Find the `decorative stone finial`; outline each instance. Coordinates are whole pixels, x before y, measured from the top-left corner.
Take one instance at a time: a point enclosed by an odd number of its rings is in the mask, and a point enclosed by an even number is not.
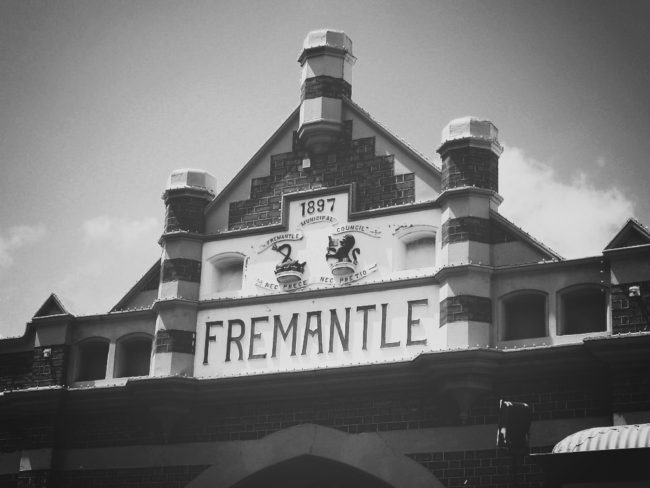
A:
[[[480,139],[497,142],[498,144],[498,130],[491,121],[471,116],[458,118],[451,121],[442,131],[442,143],[457,139],[466,138]]]
[[[471,116],[453,119],[442,131],[442,145],[438,152],[440,152],[448,143],[452,143],[456,141],[469,140],[468,142],[473,142],[490,149],[498,156],[502,153],[503,149],[498,140],[498,129],[491,121]]]
[[[216,191],[216,178],[206,171],[186,168],[172,171],[162,196],[166,206],[166,212],[165,233],[180,231],[203,233],[205,229],[205,219],[203,213],[206,205],[214,198]]]
[[[303,43],[303,49],[298,60],[302,66],[310,50],[318,48],[329,48],[335,51],[339,51],[343,55],[348,54],[352,59],[350,60],[353,64],[355,59],[352,52],[352,41],[344,32],[330,29],[321,29],[309,32],[306,37]]]
[[[216,178],[208,172],[203,170],[185,168],[175,170],[171,173],[166,186],[166,190],[172,190],[189,189],[206,191],[214,196],[216,189]]]

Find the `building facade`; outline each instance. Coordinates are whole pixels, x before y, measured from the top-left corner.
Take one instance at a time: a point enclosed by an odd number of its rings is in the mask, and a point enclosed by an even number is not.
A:
[[[207,171],[184,169],[172,172],[164,192],[165,227],[160,240],[163,256],[107,314],[75,317],[53,293],[37,311],[22,337],[0,340],[0,485],[11,487],[328,487],[434,487],[647,486],[650,477],[633,468],[598,474],[577,462],[589,455],[635,466],[648,455],[649,440],[639,441],[650,418],[648,304],[650,300],[650,232],[637,221],[628,220],[599,256],[566,260],[499,214],[498,180],[500,147],[497,128],[489,121],[468,117],[453,120],[442,132],[439,168],[385,128],[352,101],[353,42],[342,32],[321,29],[308,34],[298,61],[302,70],[299,106],[233,179],[217,194],[215,179]],[[531,407],[530,452],[520,463],[495,447],[500,399],[526,403]],[[626,437],[607,451],[584,440],[619,436]]]

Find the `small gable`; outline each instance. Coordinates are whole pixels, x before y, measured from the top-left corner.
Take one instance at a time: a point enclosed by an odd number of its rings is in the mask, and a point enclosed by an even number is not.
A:
[[[127,293],[109,312],[114,312],[140,308],[149,308],[157,298],[158,294],[158,288],[160,280],[160,274],[161,270],[160,261],[156,261],[153,266],[149,269]]]
[[[491,212],[490,227],[490,241],[494,246],[494,266],[502,266],[552,260],[563,260],[561,256],[519,228],[499,214],[495,212]]]
[[[35,314],[32,318],[39,318],[60,315],[65,315],[70,314],[56,294],[52,293],[48,298],[42,305]]]
[[[634,219],[629,219],[626,223],[605,248],[606,250],[650,244],[650,232],[644,226]]]

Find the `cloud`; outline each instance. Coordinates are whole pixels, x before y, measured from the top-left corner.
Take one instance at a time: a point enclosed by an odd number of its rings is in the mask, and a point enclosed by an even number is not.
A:
[[[82,226],[84,241],[87,244],[108,243],[112,246],[116,246],[122,250],[133,249],[150,243],[152,239],[156,241],[162,232],[162,227],[158,220],[154,218],[147,218],[140,220],[132,220],[112,218],[105,216],[100,216],[84,221]]]
[[[156,218],[148,218],[131,220],[101,216],[85,220],[81,227],[83,246],[76,258],[76,265],[68,269],[57,285],[57,291],[64,295],[77,313],[84,314],[105,313],[126,293],[160,256],[160,248],[157,243],[162,231],[162,224]]]
[[[6,235],[0,235],[0,268],[10,266],[14,260],[12,253],[17,250],[41,240],[46,235],[46,230],[44,224],[38,224],[34,226],[23,225],[10,227],[7,231]]]
[[[634,203],[615,186],[597,188],[587,175],[581,173],[569,180],[562,179],[550,165],[530,158],[521,149],[507,146],[500,160],[500,192],[504,199],[500,212],[528,232],[565,257],[580,257],[600,254],[607,243],[634,212]]]

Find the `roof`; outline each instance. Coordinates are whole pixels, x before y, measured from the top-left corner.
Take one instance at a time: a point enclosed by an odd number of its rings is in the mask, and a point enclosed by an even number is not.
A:
[[[642,448],[646,448],[650,447],[650,424],[640,424],[599,427],[587,429],[571,434],[554,446],[552,453],[555,454],[582,452],[591,452],[609,450]]]
[[[161,270],[160,260],[157,260],[126,294],[121,298],[117,304],[110,309],[110,312],[122,311],[129,301],[142,291],[150,289],[152,282],[157,287]]]
[[[49,297],[45,301],[34,315],[33,318],[39,318],[52,316],[59,315],[71,315],[70,309],[66,307],[61,300],[55,293],[51,293]]]
[[[399,136],[395,134],[385,126],[374,118],[367,112],[352,100],[346,97],[343,97],[343,101],[371,126],[409,154],[416,161],[422,164],[425,169],[432,172],[438,176],[441,176],[441,169],[437,167],[434,163],[429,160],[421,153]]]
[[[526,243],[544,254],[548,255],[549,259],[554,259],[560,261],[565,260],[562,256],[517,226],[502,215],[492,209],[490,212],[490,217],[501,224],[509,230],[522,241]]]
[[[627,247],[646,244],[650,244],[650,231],[637,220],[631,217],[623,226],[610,242],[605,246],[605,250]]]
[[[379,133],[386,137],[409,155],[425,170],[439,177],[441,176],[441,170],[432,162],[406,142],[372,117],[362,108],[350,99],[346,97],[342,97],[343,103],[357,114],[361,118]],[[206,215],[213,208],[219,205],[227,196],[232,188],[236,187],[241,181],[245,179],[251,168],[258,164],[259,159],[264,152],[273,145],[287,127],[297,122],[300,106],[298,106],[285,120],[270,137],[241,169],[207,206],[205,210]]]

